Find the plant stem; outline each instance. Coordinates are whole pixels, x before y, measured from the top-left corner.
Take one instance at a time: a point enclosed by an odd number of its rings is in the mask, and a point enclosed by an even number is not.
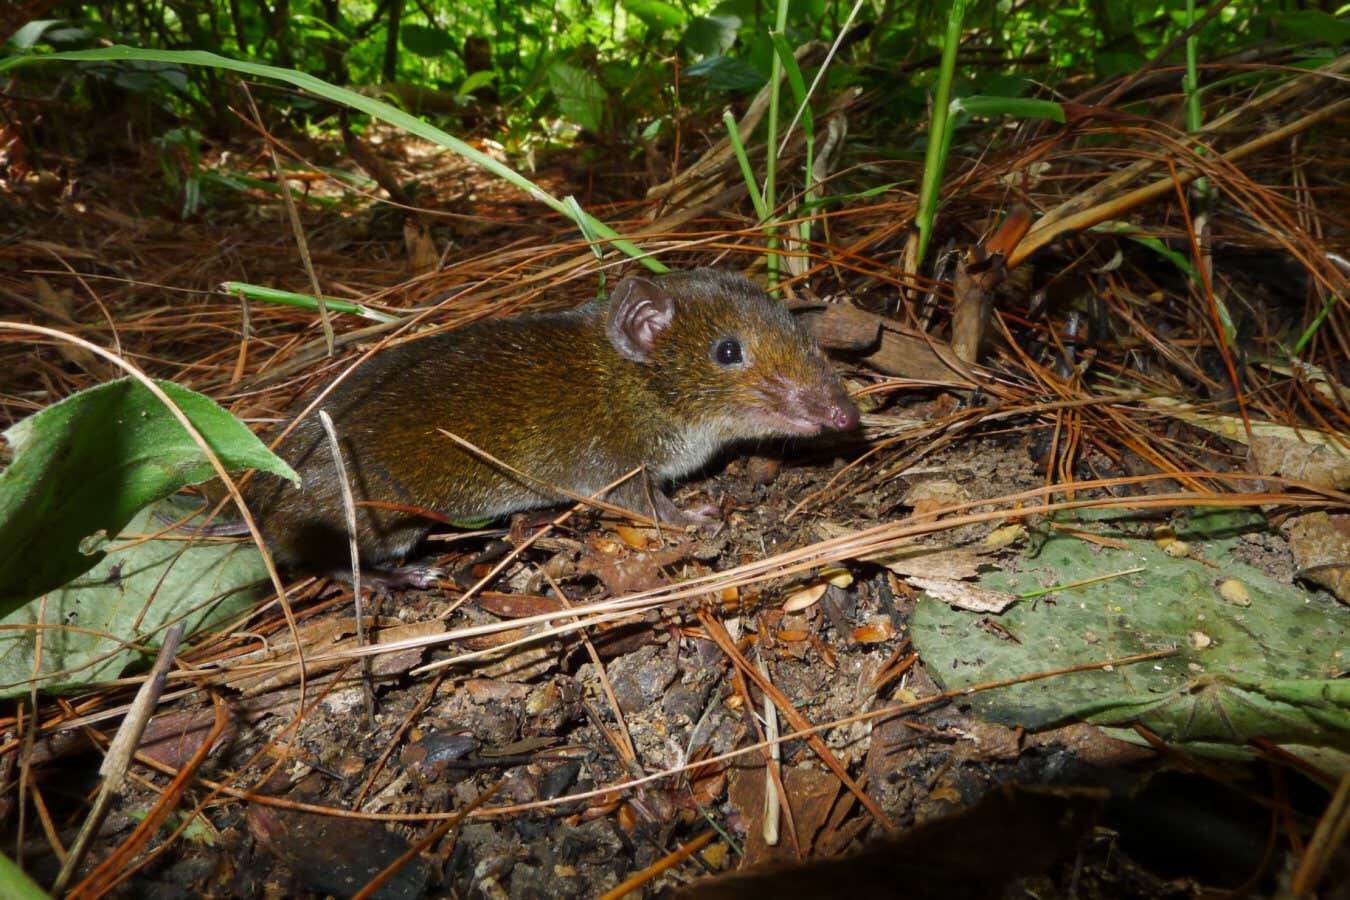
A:
[[[930,239],[935,216],[938,196],[951,139],[949,109],[951,91],[965,8],[965,0],[955,0],[950,8],[928,138],[916,225],[919,235],[915,264],[916,269],[921,265]]]

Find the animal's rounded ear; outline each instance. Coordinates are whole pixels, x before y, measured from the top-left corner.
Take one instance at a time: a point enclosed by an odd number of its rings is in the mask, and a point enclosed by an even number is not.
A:
[[[622,356],[638,362],[644,362],[650,354],[660,334],[669,326],[674,316],[674,301],[670,294],[656,282],[646,278],[633,276],[623,279],[615,288],[610,299],[606,328],[607,337]]]

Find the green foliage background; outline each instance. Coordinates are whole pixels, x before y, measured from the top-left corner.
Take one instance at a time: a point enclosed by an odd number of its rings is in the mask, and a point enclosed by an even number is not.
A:
[[[774,3],[764,0],[564,0],[545,2],[441,0],[103,0],[60,5],[57,17],[30,23],[9,39],[6,52],[82,49],[114,43],[157,49],[196,49],[298,69],[338,84],[380,85],[417,113],[460,117],[473,126],[482,107],[503,105],[495,135],[508,141],[578,129],[608,138],[649,141],[671,131],[672,118],[691,109],[712,112],[765,84],[773,57]],[[1036,84],[1060,85],[1076,76],[1106,77],[1136,69],[1185,26],[1185,1],[1083,0],[1068,3],[988,1],[973,3],[966,16],[959,94],[1047,96]],[[877,112],[895,119],[923,117],[926,92],[933,79],[949,3],[865,0],[829,76],[828,93],[850,83],[885,93]],[[1256,1],[1230,4],[1200,35],[1202,59],[1268,40],[1340,44],[1350,31],[1347,21],[1303,3]],[[218,73],[156,64],[106,64],[87,68],[103,85],[85,89],[93,94],[110,88],[146,94],[193,117],[201,128],[226,128],[224,82]],[[792,0],[785,35],[788,45],[835,40],[848,18],[852,2]],[[307,97],[273,93],[266,102],[288,106],[300,116],[328,109]]]

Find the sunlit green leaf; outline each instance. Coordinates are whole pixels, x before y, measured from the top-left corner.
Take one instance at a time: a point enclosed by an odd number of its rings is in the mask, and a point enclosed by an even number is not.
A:
[[[48,32],[66,24],[66,20],[60,19],[39,19],[28,22],[21,27],[9,38],[8,42],[18,48],[23,49],[31,48],[44,39]]]
[[[685,13],[678,7],[660,0],[622,0],[623,7],[644,22],[649,28],[658,31],[683,27],[686,19]]]
[[[44,891],[4,854],[0,852],[0,895],[15,900],[50,900],[50,895]]]
[[[1063,123],[1067,120],[1062,105],[1052,101],[1024,98],[975,95],[952,100],[952,112],[983,116],[1008,115],[1020,118],[1037,118]]]
[[[481,70],[466,77],[457,89],[456,94],[461,97],[469,95],[475,91],[491,83],[496,77],[497,73],[491,70]]]
[[[547,77],[550,88],[558,100],[560,110],[565,118],[594,132],[601,131],[607,95],[600,83],[589,73],[583,69],[562,61],[555,61],[549,66]]]
[[[125,378],[79,392],[17,423],[4,433],[15,458],[0,476],[0,616],[71,580],[101,562],[107,538],[120,532],[139,509],[186,486],[212,479],[215,470],[176,418],[141,383]],[[206,397],[164,381],[158,384],[198,430],[229,471],[259,468],[295,481],[295,472],[267,449],[245,425]]]

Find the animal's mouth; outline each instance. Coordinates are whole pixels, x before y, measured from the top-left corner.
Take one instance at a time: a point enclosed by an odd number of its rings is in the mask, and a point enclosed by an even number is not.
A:
[[[776,432],[794,435],[809,436],[817,434],[824,430],[826,426],[821,422],[811,417],[799,413],[795,414],[774,410],[762,416],[763,422]]]
[[[751,417],[775,433],[803,436],[815,435],[825,430],[848,431],[859,424],[859,410],[841,386],[827,386],[815,389],[800,389],[777,383],[761,394],[761,404],[750,413]]]

